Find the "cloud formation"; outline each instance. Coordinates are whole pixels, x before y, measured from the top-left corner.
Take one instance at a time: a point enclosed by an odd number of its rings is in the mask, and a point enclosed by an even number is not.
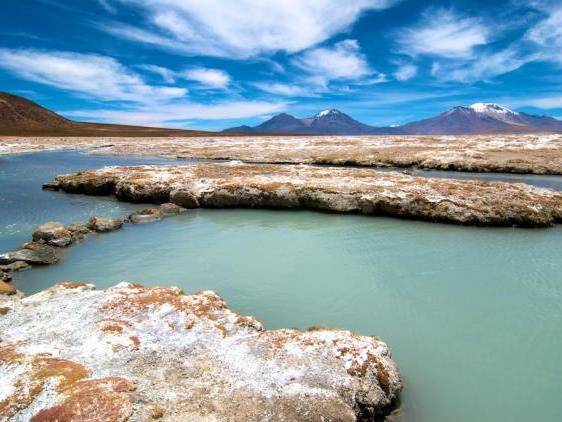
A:
[[[307,50],[300,55],[294,58],[292,62],[295,66],[305,71],[310,76],[310,80],[314,80],[320,85],[325,85],[331,81],[337,80],[356,81],[369,77],[375,73],[370,67],[365,56],[360,51],[358,41],[349,39],[337,43],[331,47],[324,47]]]
[[[411,79],[416,76],[416,75],[418,71],[418,67],[415,65],[411,63],[407,63],[400,65],[396,71],[394,73],[394,77],[399,81],[405,81]]]
[[[142,27],[115,21],[99,26],[104,30],[120,37],[153,45],[182,54],[237,58],[246,58],[278,52],[295,53],[316,45],[349,28],[363,12],[390,7],[396,0],[350,0],[343,2],[336,0],[241,0],[234,2],[226,2],[219,0],[119,0],[123,4],[134,7],[141,11],[144,21]]]
[[[222,70],[199,67],[188,69],[180,73],[180,76],[188,80],[195,81],[199,83],[202,87],[214,89],[219,89],[226,88],[229,84],[231,79],[228,73]]]
[[[138,75],[132,72],[112,58],[104,56],[69,52],[16,49],[0,49],[0,67],[9,71],[21,78],[80,94],[84,96],[109,101],[151,102],[166,101],[183,97],[188,93],[185,88],[162,86],[156,86],[148,84]]]
[[[126,124],[156,126],[171,126],[175,123],[193,120],[209,120],[240,119],[260,116],[269,113],[277,113],[286,110],[287,104],[282,102],[252,101],[228,101],[208,104],[192,103],[170,104],[159,106],[156,110],[152,107],[142,106],[132,109],[125,109],[121,110],[111,109],[75,110],[64,113],[75,118],[93,119],[99,121]]]
[[[480,18],[459,15],[448,9],[430,9],[423,14],[421,22],[410,28],[405,28],[398,35],[397,40],[400,52],[414,57],[422,55],[436,56],[450,58],[468,58],[473,56],[475,47],[485,45],[490,41],[492,32],[483,22]]]
[[[228,100],[204,104],[186,99],[187,89],[179,87],[150,85],[140,76],[112,58],[104,56],[69,52],[8,49],[0,49],[0,68],[8,70],[23,79],[58,88],[85,97],[108,102],[120,102],[112,108],[75,111],[68,114],[72,116],[126,124],[165,125],[171,122],[195,119],[216,120],[254,117],[283,110],[287,105],[283,102]],[[137,67],[156,74],[171,82],[178,77],[186,78],[195,81],[203,86],[212,88],[225,87],[230,79],[226,73],[215,69],[195,68],[184,72],[176,73],[166,68],[154,65],[141,65]]]

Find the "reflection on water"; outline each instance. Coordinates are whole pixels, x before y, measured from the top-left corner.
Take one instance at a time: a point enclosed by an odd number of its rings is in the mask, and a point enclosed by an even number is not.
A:
[[[14,283],[28,294],[62,280],[90,280],[104,287],[123,281],[137,281],[148,284],[175,284],[188,292],[210,288],[220,293],[232,308],[244,314],[254,314],[270,328],[324,325],[346,328],[365,334],[377,334],[388,342],[405,378],[404,415],[406,421],[470,421],[474,420],[545,421],[562,420],[562,367],[559,362],[562,348],[562,228],[528,229],[463,227],[372,217],[337,215],[298,211],[230,210],[197,210],[153,224],[127,227],[118,232],[92,236],[67,251],[60,265],[23,272]],[[73,169],[102,165],[113,158],[92,158],[69,154],[55,171],[36,162],[41,154],[19,158],[0,178],[13,197],[2,196],[0,243],[12,244],[18,236],[4,231],[9,224],[27,237],[34,225],[48,218],[65,220],[82,219],[95,207],[106,207],[101,211],[124,213],[131,206],[106,199],[41,192],[38,185],[56,173],[69,171],[67,160],[76,158]],[[17,212],[3,204],[10,198]],[[49,173],[38,175],[36,166]],[[23,179],[12,178],[13,171]]]

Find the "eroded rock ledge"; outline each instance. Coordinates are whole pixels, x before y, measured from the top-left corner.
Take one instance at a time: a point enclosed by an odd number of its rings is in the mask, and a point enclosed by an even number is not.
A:
[[[338,421],[371,420],[392,408],[402,387],[400,375],[385,343],[375,338],[356,335],[348,331],[321,329],[305,332],[289,329],[267,331],[255,318],[241,316],[230,310],[218,295],[208,290],[188,296],[175,287],[147,287],[125,283],[97,292],[92,284],[65,282],[27,298],[0,296],[0,420],[69,421],[175,420],[262,421]]]
[[[523,184],[512,184],[500,182],[424,178],[397,173],[354,168],[327,168],[311,166],[255,165],[232,162],[220,164],[203,163],[187,166],[108,167],[98,170],[58,176],[44,188],[94,195],[115,195],[121,200],[134,202],[173,203],[187,208],[204,207],[237,207],[302,208],[341,212],[349,212],[470,225],[499,226],[516,225],[534,227],[550,225],[562,221],[562,193],[552,190],[538,188]]]

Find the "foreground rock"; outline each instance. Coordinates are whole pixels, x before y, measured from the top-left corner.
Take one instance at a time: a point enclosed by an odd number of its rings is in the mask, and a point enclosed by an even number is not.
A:
[[[38,227],[32,235],[33,241],[43,242],[53,246],[62,247],[69,246],[73,241],[72,233],[61,223],[50,221],[52,222],[47,222]]]
[[[187,210],[186,208],[176,204],[169,202],[171,203],[165,203],[160,205],[159,210],[160,213],[164,216],[171,216],[180,214],[186,212]]]
[[[378,167],[382,166],[409,167],[476,172],[529,173],[540,174],[562,174],[562,135],[520,135],[421,136],[314,136],[310,137],[286,136],[273,136],[165,138],[122,138],[92,137],[84,138],[74,137],[0,138],[0,154],[48,150],[75,149],[89,149],[96,154],[157,156],[175,158],[220,159],[242,160],[249,162],[326,164]]]
[[[218,164],[202,163],[189,166],[160,166],[114,167],[60,176],[44,187],[71,193],[114,194],[121,200],[135,202],[150,202],[154,203],[177,202],[182,206],[225,207],[305,208],[339,212],[349,212],[470,225],[505,226],[509,225],[530,226],[546,226],[562,221],[562,192],[538,188],[523,184],[416,177],[405,174],[354,168],[329,168],[314,166],[259,165],[228,163]]]
[[[104,291],[94,291],[92,285],[81,283],[61,283],[54,287],[25,299],[9,296],[0,299],[0,370],[3,386],[0,390],[0,419],[65,421],[148,420],[158,417],[165,421],[340,421],[367,420],[391,410],[401,389],[400,375],[385,343],[371,337],[364,337],[345,331],[323,329],[307,332],[286,329],[266,331],[256,319],[231,312],[220,297],[210,290],[185,297],[177,288],[122,284]]]
[[[119,219],[115,219],[102,217],[93,217],[89,219],[87,227],[91,230],[98,232],[107,232],[114,231],[120,229],[123,225],[123,220]]]
[[[35,242],[29,242],[24,245],[24,248],[16,251],[3,254],[0,255],[0,264],[5,265],[13,264],[19,261],[32,265],[52,265],[58,262],[59,258],[54,248],[51,246]]]
[[[5,281],[0,279],[0,295],[13,295],[17,293],[17,290],[12,286]]]
[[[148,223],[158,221],[162,219],[162,213],[158,209],[154,208],[148,208],[143,210],[135,212],[130,215],[128,219],[131,223],[136,224]]]

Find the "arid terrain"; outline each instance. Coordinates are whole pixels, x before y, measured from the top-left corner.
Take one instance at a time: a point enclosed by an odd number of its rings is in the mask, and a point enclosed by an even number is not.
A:
[[[109,167],[98,170],[59,176],[45,188],[89,195],[116,195],[120,200],[132,202],[171,203],[187,208],[205,207],[224,208],[228,207],[315,209],[335,212],[386,215],[403,218],[471,225],[500,225],[545,226],[560,222],[562,218],[562,195],[554,190],[538,188],[523,184],[415,177],[395,172],[386,172],[360,168],[329,168],[318,166],[229,163],[200,163],[195,165],[165,166]]]
[[[402,387],[401,377],[385,343],[373,337],[359,336],[348,331],[317,328],[304,332],[289,329],[266,330],[257,319],[232,312],[221,297],[209,290],[185,296],[177,287],[152,287],[123,283],[109,289],[96,291],[92,284],[65,282],[30,297],[0,296],[0,370],[3,394],[0,403],[0,419],[6,420],[61,421],[84,420],[109,421],[185,420],[196,421],[225,420],[263,421],[267,414],[274,420],[300,420],[306,414],[305,420],[328,420],[339,421],[372,420],[391,408]]]
[[[237,160],[256,163],[269,163],[316,164],[379,167],[415,167],[427,169],[455,170],[477,172],[495,172],[541,174],[562,174],[562,135],[489,135],[467,136],[386,136],[352,137],[348,136],[294,137],[256,136],[239,137],[174,137],[166,138],[142,137],[0,137],[0,154],[39,151],[73,149],[83,149],[96,154],[155,156],[184,159]]]

